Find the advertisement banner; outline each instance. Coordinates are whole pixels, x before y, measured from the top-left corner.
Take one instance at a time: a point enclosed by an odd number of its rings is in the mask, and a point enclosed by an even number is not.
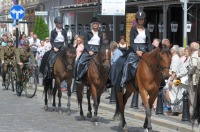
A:
[[[121,16],[125,15],[125,0],[102,0],[102,15],[112,15]]]

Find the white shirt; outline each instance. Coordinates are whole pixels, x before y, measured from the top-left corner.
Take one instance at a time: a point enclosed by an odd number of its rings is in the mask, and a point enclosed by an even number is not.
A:
[[[56,30],[58,34],[54,41],[55,42],[64,42],[64,36],[62,34],[62,30],[60,30],[56,28]]]
[[[100,45],[100,39],[98,35],[99,34],[94,34],[92,38],[88,41],[88,44],[93,45]]]
[[[31,48],[31,51],[37,51],[37,48],[40,44],[40,40],[39,39],[35,39],[35,40],[32,38],[29,39],[30,44],[35,44],[37,46],[33,46],[29,47]]]
[[[146,39],[145,30],[141,31],[139,29],[138,34],[134,40],[134,43],[146,43]]]
[[[172,59],[169,72],[171,76],[172,72],[178,73],[181,67],[182,63],[180,58],[176,53],[172,58]]]
[[[42,59],[42,58],[46,51],[45,48],[45,46],[41,46],[37,48],[38,59]]]

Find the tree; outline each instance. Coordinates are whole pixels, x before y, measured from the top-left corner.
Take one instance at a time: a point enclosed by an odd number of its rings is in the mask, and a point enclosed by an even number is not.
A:
[[[36,21],[34,28],[34,32],[38,37],[38,39],[43,40],[45,40],[46,37],[49,37],[49,31],[48,26],[45,22],[43,18],[41,16],[37,18]]]

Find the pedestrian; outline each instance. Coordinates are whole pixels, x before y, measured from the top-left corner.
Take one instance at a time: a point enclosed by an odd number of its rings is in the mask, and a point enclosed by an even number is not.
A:
[[[119,57],[123,55],[123,52],[122,54],[121,50],[118,49],[118,45],[117,42],[113,41],[111,41],[110,45],[111,53],[112,51],[111,63],[111,67]]]
[[[37,63],[38,67],[40,67],[41,61],[46,51],[45,48],[44,42],[42,39],[40,45],[37,49],[36,57],[35,61],[36,59]]]
[[[195,103],[196,105],[195,100],[196,95],[197,91],[197,87],[198,81],[197,75],[198,69],[197,70],[198,64],[200,61],[200,57],[198,56],[199,44],[196,42],[192,42],[190,45],[190,47],[192,51],[191,58],[189,64],[189,70],[188,74],[190,86],[190,88],[189,92],[191,100],[190,100],[192,105],[194,106],[192,108],[191,106],[190,112],[191,112],[195,109],[196,109],[194,105]]]
[[[37,49],[38,48],[40,44],[40,40],[38,39],[36,34],[35,34],[32,36],[34,37],[29,39],[30,45],[29,45],[32,52],[33,52],[34,56],[35,57],[36,57]]]
[[[105,32],[101,33],[103,34],[103,40],[102,44],[105,45],[109,45],[109,40],[108,40]]]
[[[93,17],[91,21],[91,30],[86,33],[85,36],[85,41],[84,45],[85,45],[84,51],[78,60],[77,64],[75,68],[75,80],[77,84],[81,84],[82,82],[82,80],[85,74],[87,73],[89,61],[92,57],[93,56],[98,53],[98,50],[101,44],[102,44],[103,36],[101,31],[100,30],[100,20],[98,18],[94,17]]]
[[[179,86],[174,85],[175,79],[176,76],[179,71],[182,64],[181,60],[177,53],[178,53],[178,49],[179,47],[178,45],[174,45],[171,49],[170,51],[172,55],[172,59],[169,72],[170,76],[168,80],[166,85],[163,90],[165,90],[166,94],[166,101],[167,99],[168,103],[164,105],[168,105],[168,112],[170,112],[172,116],[173,115],[178,115],[180,111],[180,104],[176,105],[170,105],[170,103],[175,103],[181,99],[182,97],[182,91],[178,91],[181,90],[177,87]]]
[[[50,41],[49,42],[49,37],[46,37],[44,44],[45,48],[45,52],[49,51],[49,49],[50,51],[52,47]]]
[[[144,53],[152,50],[152,45],[150,39],[150,34],[147,28],[144,27],[146,15],[145,12],[141,11],[139,11],[136,13],[136,17],[137,25],[132,28],[131,27],[130,36],[130,45],[131,47],[129,52],[118,59],[113,65],[111,71],[111,81],[113,85],[119,88],[120,88],[121,91],[123,87],[125,87],[127,82],[134,78],[138,64],[139,60],[139,57]]]
[[[27,36],[23,35],[21,40],[19,42],[19,47],[21,47],[23,43],[26,38],[26,37]]]
[[[161,43],[160,39],[156,38],[154,38],[152,43],[153,47],[153,49],[154,49],[159,46],[160,41]]]
[[[73,45],[76,49],[76,61],[77,61],[83,52],[84,50],[84,37],[83,36],[79,36],[76,41],[77,42],[73,44],[75,45]]]

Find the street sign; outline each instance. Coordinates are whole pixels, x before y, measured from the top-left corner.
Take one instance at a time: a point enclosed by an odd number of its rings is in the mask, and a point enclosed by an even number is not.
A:
[[[22,19],[25,15],[25,11],[23,7],[19,5],[14,5],[10,10],[10,14],[12,18],[17,20]]]
[[[48,11],[35,11],[35,15],[38,16],[47,16],[48,15]]]

